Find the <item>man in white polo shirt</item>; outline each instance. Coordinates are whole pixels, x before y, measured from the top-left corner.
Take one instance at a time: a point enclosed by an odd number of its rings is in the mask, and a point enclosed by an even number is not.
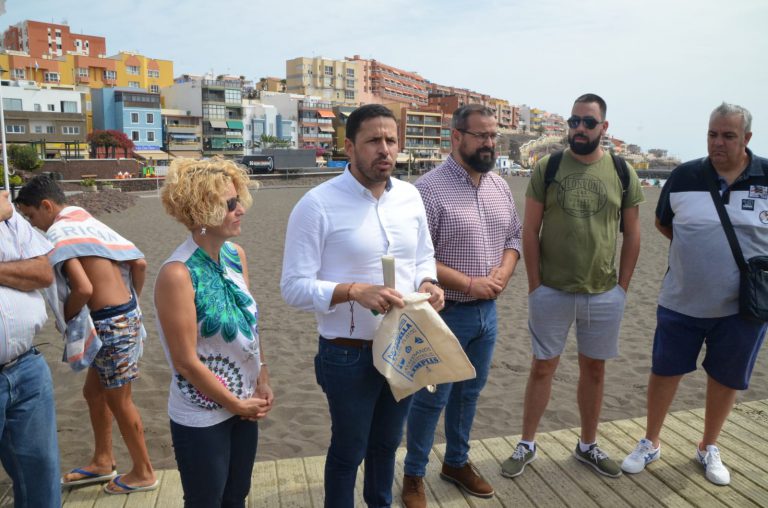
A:
[[[59,456],[53,387],[50,371],[42,355],[33,346],[34,337],[47,321],[45,302],[39,290],[49,286],[53,280],[53,272],[46,256],[53,246],[13,209],[6,190],[0,193],[0,461],[13,482],[14,500],[15,506],[43,507],[60,507]]]

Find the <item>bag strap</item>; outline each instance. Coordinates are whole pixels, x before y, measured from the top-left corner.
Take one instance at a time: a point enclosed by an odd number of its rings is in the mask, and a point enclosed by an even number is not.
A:
[[[727,238],[734,258],[741,272],[747,272],[747,266],[732,224],[724,205],[718,187],[718,181],[717,176],[714,170],[710,165],[705,163],[703,166],[705,171],[704,177],[707,182],[708,188]]]
[[[564,152],[561,150],[551,154],[546,167],[545,172],[544,185],[545,183],[545,194],[550,184],[554,181],[555,177],[560,165]]]

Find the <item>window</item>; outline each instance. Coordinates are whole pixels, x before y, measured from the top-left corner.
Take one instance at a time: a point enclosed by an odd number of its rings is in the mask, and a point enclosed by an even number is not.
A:
[[[129,81],[127,85],[131,88],[140,88],[140,83],[138,82],[133,81]]]
[[[46,71],[45,73],[44,71],[44,81],[49,82],[58,82],[60,81],[60,77],[58,72],[50,72]]]
[[[126,73],[132,75],[139,75],[139,67],[137,66],[126,66]]]
[[[159,85],[150,85],[149,90],[152,93],[158,93],[160,92],[159,87]]]
[[[48,104],[47,107],[47,111],[51,112],[55,112],[56,111],[55,106],[54,104]]]
[[[14,79],[26,79],[25,69],[21,68],[15,68],[17,69],[13,69],[13,74],[12,74]]]
[[[35,105],[34,103],[34,111],[37,112],[42,112],[41,105],[36,103]]]
[[[137,124],[138,122],[139,124],[139,113],[135,112],[131,113],[131,123]]]
[[[348,68],[346,71],[346,73],[347,77],[352,78],[354,78],[355,74],[355,69],[353,68]]]
[[[139,141],[140,139],[140,135],[139,131],[131,131],[131,137],[132,141]]]
[[[203,117],[206,119],[226,119],[226,107],[222,105],[207,104],[203,104]]]
[[[7,124],[6,127],[6,132],[12,134],[23,134],[27,131],[25,125],[13,124]]]
[[[146,123],[149,124],[154,124],[154,114],[152,113],[147,113],[146,116]]]
[[[89,72],[88,68],[77,67],[77,73],[78,77],[87,77],[89,76]]]
[[[349,88],[354,88],[355,86],[355,84],[354,79],[347,79],[346,82],[346,87]]]
[[[147,131],[147,141],[150,142],[154,142],[155,140],[155,132],[153,131]]]
[[[80,133],[80,127],[78,126],[62,126],[62,134],[67,135],[79,135]]]
[[[43,127],[40,125],[35,125],[34,128],[34,133],[35,133],[39,134],[43,132]]]
[[[116,80],[116,71],[112,70],[105,70],[103,74],[104,79],[107,80]]]
[[[73,101],[61,101],[61,111],[64,113],[77,113],[77,102]]]
[[[242,99],[241,90],[227,89],[225,91],[225,102],[228,103],[239,104]]]
[[[46,133],[49,134],[53,134],[55,133],[55,129],[54,126],[50,125],[49,125],[47,126],[46,127]]]
[[[148,70],[147,73],[148,77],[153,78],[159,78],[160,76],[159,70]]]
[[[3,108],[7,111],[22,111],[22,100],[14,98],[3,98]]]
[[[325,76],[333,76],[333,66],[324,66],[324,72]]]
[[[355,98],[355,93],[354,91],[346,90],[345,93],[345,99],[352,100],[356,99]]]

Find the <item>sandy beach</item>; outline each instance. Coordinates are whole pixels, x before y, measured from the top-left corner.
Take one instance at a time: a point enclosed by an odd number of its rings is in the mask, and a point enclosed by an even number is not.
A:
[[[276,397],[276,406],[268,418],[261,423],[257,461],[324,454],[329,441],[330,425],[325,398],[315,380],[313,361],[317,345],[314,315],[289,308],[280,298],[279,287],[285,228],[290,209],[309,188],[269,186],[256,191],[253,206],[243,220],[243,235],[236,240],[247,252],[252,291],[261,308],[261,338]],[[100,219],[137,244],[149,261],[147,281],[141,303],[149,335],[140,367],[141,378],[133,384],[133,394],[143,418],[150,455],[156,468],[175,468],[166,409],[170,373],[157,334],[152,296],[156,275],[162,262],[187,235],[186,229],[166,215],[156,194],[140,195],[135,206],[119,213],[101,215]],[[668,241],[654,229],[654,211],[660,189],[645,188],[646,203],[641,206],[642,236],[641,254],[630,289],[622,330],[620,357],[608,363],[602,420],[609,420],[641,416],[645,413],[645,397],[655,319],[656,299],[666,265]],[[519,434],[521,427],[523,393],[530,363],[530,343],[527,326],[527,279],[522,261],[505,292],[499,299],[499,334],[489,381],[480,399],[472,437],[479,438]],[[54,379],[62,469],[66,470],[87,464],[92,450],[92,438],[85,402],[80,395],[85,373],[75,373],[60,361],[63,349],[61,339],[50,321],[37,340],[51,367]],[[574,341],[570,341],[556,376],[551,402],[541,424],[541,432],[579,425],[575,394],[578,373]],[[705,379],[702,369],[684,379],[672,410],[702,407]],[[757,364],[750,389],[739,397],[739,401],[768,398],[768,363],[763,352]],[[113,430],[119,472],[130,467],[130,460],[116,426]],[[508,177],[521,216],[528,178]],[[445,440],[440,424],[436,441]]]

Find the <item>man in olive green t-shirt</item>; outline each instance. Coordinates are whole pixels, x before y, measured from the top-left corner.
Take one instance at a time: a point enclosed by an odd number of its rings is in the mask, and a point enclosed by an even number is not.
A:
[[[621,469],[595,442],[603,395],[605,360],[617,356],[619,332],[627,291],[640,249],[639,205],[644,199],[635,170],[628,166],[629,182],[626,194],[611,155],[599,145],[607,127],[605,101],[597,95],[585,94],[575,100],[569,120],[569,148],[565,151],[553,181],[545,186],[545,171],[549,157],[542,158],[535,167],[527,190],[523,234],[523,254],[529,282],[529,327],[532,338],[533,360],[525,394],[522,437],[512,456],[502,464],[502,475],[509,477],[519,476],[536,457],[535,432],[550,399],[552,381],[571,326],[575,320],[580,374],[577,390],[577,398],[581,420],[581,436],[574,452],[575,458],[593,467],[598,473],[611,477],[621,476]],[[619,223],[623,212],[623,238],[617,278],[615,260]]]

